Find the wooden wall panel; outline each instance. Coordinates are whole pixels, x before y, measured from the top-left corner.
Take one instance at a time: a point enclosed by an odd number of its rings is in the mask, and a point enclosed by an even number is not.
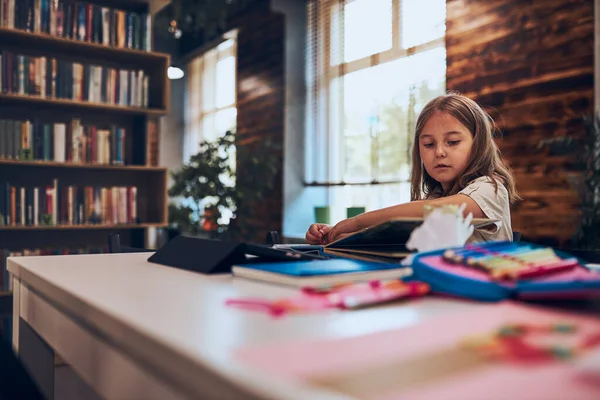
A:
[[[272,157],[280,167],[274,187],[260,203],[251,205],[244,210],[240,210],[239,217],[245,221],[244,225],[250,224],[256,228],[251,232],[242,232],[242,239],[258,242],[264,242],[267,232],[271,230],[282,231],[283,211],[283,154],[281,149],[266,153],[260,143],[267,137],[281,148],[283,144],[284,128],[285,80],[284,55],[285,32],[284,15],[270,11],[267,1],[266,5],[240,19],[237,48],[237,133],[240,143],[237,150],[238,155],[244,152],[250,152],[258,157]],[[238,163],[238,181],[251,178]]]
[[[549,157],[536,153],[540,140],[561,135],[579,135],[583,132],[582,115],[593,111],[594,37],[593,0],[487,0],[447,0],[447,86],[449,90],[457,90],[477,101],[488,110],[504,134],[497,140],[501,150],[515,172],[518,188],[524,200],[512,208],[513,229],[521,231],[525,239],[554,244],[564,244],[574,232],[578,218],[578,197],[565,178],[566,159]]]

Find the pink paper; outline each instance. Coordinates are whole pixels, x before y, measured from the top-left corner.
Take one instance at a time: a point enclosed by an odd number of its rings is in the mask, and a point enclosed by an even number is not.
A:
[[[548,324],[559,322],[576,323],[579,329],[577,336],[600,331],[600,319],[550,311],[545,309],[508,302],[487,305],[472,312],[441,317],[412,327],[339,340],[310,341],[241,349],[235,355],[242,362],[265,370],[270,373],[308,384],[321,376],[349,374],[419,358],[457,348],[459,342],[469,335],[488,333],[507,323]],[[371,397],[379,400],[404,399],[418,400],[423,399],[545,399],[600,399],[600,380],[581,373],[568,362],[557,361],[538,365],[516,365],[505,362],[487,362],[474,370],[435,380],[420,386],[384,393]]]

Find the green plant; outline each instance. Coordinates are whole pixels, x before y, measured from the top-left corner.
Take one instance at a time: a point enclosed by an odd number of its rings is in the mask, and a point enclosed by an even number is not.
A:
[[[568,156],[572,159],[571,170],[578,172],[574,175],[570,175],[568,180],[577,192],[581,201],[579,206],[581,213],[581,219],[577,230],[572,240],[574,247],[586,250],[600,250],[600,203],[600,114],[584,116],[583,121],[585,132],[580,138],[563,136],[541,141],[539,147],[548,149],[548,155]]]
[[[170,223],[187,233],[196,234],[207,229],[202,226],[203,218],[219,232],[225,228],[221,222],[222,213],[226,209],[234,210],[236,205],[235,199],[234,172],[230,156],[235,152],[235,134],[229,131],[214,142],[204,141],[200,143],[199,152],[191,156],[190,160],[179,169],[171,173],[173,182],[168,195],[181,198],[179,204],[170,204],[169,217]],[[207,208],[218,211],[209,216],[204,215]]]
[[[178,204],[169,204],[169,223],[185,233],[194,234],[205,232],[217,237],[235,239],[253,230],[251,214],[254,207],[273,188],[278,169],[277,158],[267,156],[279,147],[274,141],[267,139],[248,144],[240,144],[234,132],[229,131],[215,141],[202,141],[198,152],[178,170],[171,173],[173,183],[169,190],[170,196],[179,198]],[[228,209],[232,216],[227,222],[223,215]],[[237,171],[241,177],[235,176]]]

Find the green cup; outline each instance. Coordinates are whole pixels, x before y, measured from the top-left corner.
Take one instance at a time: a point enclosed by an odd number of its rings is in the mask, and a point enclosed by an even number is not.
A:
[[[348,207],[347,210],[347,218],[352,218],[365,212],[365,207]]]
[[[315,217],[316,223],[330,224],[330,208],[328,207],[314,207]]]

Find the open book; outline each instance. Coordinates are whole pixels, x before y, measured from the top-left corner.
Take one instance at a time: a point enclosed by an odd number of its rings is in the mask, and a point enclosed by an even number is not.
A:
[[[424,218],[397,218],[366,228],[351,235],[337,240],[328,244],[323,247],[323,252],[329,255],[371,260],[375,259],[388,262],[397,261],[407,256],[411,251],[406,248],[406,244],[410,237],[412,231],[424,222]],[[497,220],[481,218],[475,218],[471,221],[475,228],[480,228],[494,224]]]

